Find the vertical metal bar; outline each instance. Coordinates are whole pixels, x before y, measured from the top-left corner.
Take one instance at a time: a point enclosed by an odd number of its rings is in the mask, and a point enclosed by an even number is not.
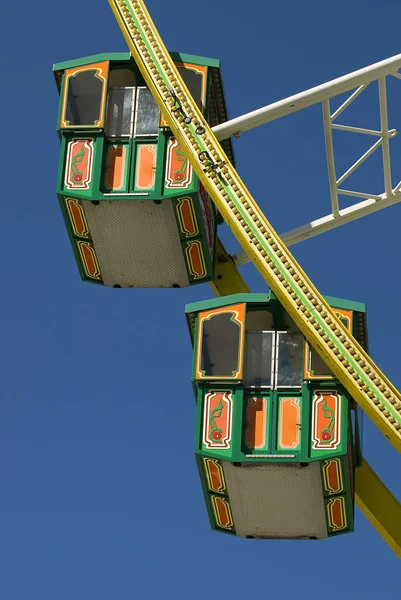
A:
[[[276,387],[277,366],[278,354],[278,339],[277,332],[272,332],[272,352],[271,375],[271,380],[272,384],[271,386],[272,390],[277,388]]]
[[[386,196],[388,197],[392,195],[391,169],[390,160],[389,140],[390,136],[388,125],[387,103],[386,84],[385,76],[379,78],[378,82],[379,86],[380,117],[381,122],[382,140],[382,152],[383,164],[384,184]]]
[[[133,92],[132,97],[131,111],[130,132],[130,138],[134,137],[133,136],[134,124],[134,119],[136,119],[136,111],[135,109],[136,105],[136,101],[137,87],[135,86],[136,87],[132,87]]]
[[[339,210],[337,190],[334,156],[331,120],[329,99],[325,99],[322,103],[326,151],[326,153],[331,200],[332,212],[334,218],[339,217]]]

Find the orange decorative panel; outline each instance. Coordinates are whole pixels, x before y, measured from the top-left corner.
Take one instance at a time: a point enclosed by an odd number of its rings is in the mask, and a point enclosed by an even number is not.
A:
[[[182,236],[188,238],[198,234],[199,232],[196,217],[192,200],[190,197],[184,197],[178,199],[175,204],[178,221]]]
[[[99,128],[104,127],[104,119],[105,107],[107,88],[106,84],[108,75],[109,64],[108,60],[103,62],[95,63],[94,64],[71,68],[65,71],[61,115],[60,128],[71,128],[75,129],[93,127]],[[85,72],[93,72],[94,78],[100,81],[102,86],[99,109],[99,118],[94,122],[82,124],[70,124],[66,117],[66,113],[70,80]],[[93,98],[88,98],[88,102],[93,101]]]
[[[127,145],[123,144],[116,144],[108,147],[107,152],[106,164],[104,176],[104,186],[109,192],[126,191],[126,186],[127,150]]]
[[[299,397],[290,397],[286,398],[280,398],[279,403],[278,438],[278,449],[297,449],[300,445],[300,436],[301,414],[300,404],[301,400]]]
[[[336,532],[345,529],[347,526],[346,511],[345,498],[341,496],[339,497],[328,500],[326,507],[327,512],[328,524],[328,528],[330,533]]]
[[[65,179],[64,183],[67,190],[89,190],[92,177],[92,173],[94,146],[94,138],[86,139],[74,139],[68,143],[65,174]]]
[[[323,460],[322,465],[323,481],[326,494],[331,495],[337,494],[343,491],[343,483],[341,461],[337,459]]]
[[[203,458],[204,467],[209,491],[210,491],[222,494],[226,494],[227,492],[223,469],[219,461],[214,459],[208,458]]]
[[[100,270],[95,251],[93,245],[88,242],[82,242],[78,241],[77,243],[82,262],[86,275],[90,278],[102,281]]]
[[[188,242],[184,244],[184,250],[188,269],[191,280],[201,279],[207,275],[207,272],[204,258],[202,245],[200,241],[198,240],[192,242]]]
[[[246,446],[250,449],[261,449],[265,447],[267,435],[266,436],[267,426],[267,414],[268,406],[266,398],[260,398],[254,397],[248,399],[246,414],[245,441]]]
[[[72,228],[75,235],[82,238],[90,238],[88,225],[86,219],[84,211],[80,201],[76,199],[71,198],[67,198],[65,201],[67,210]]]
[[[347,310],[335,308],[333,307],[332,309],[335,314],[340,320],[347,329],[352,332],[353,320],[353,313],[351,310]]]
[[[341,440],[341,396],[335,392],[321,390],[314,393],[312,404],[312,449],[317,450],[333,450],[339,447]]]
[[[192,181],[192,174],[193,172],[185,153],[176,139],[170,138],[167,143],[166,171],[165,176],[165,188],[169,190],[174,189],[180,189],[188,188]]]
[[[233,530],[234,528],[233,520],[230,505],[228,499],[221,497],[212,495],[211,498],[212,506],[217,526],[229,530]]]
[[[232,391],[217,391],[211,391],[205,395],[204,404],[203,437],[203,444],[208,449],[229,449],[231,445],[232,433]]]
[[[140,191],[148,191],[153,190],[155,186],[156,176],[157,148],[157,144],[141,144],[137,147],[134,186],[135,190]]]

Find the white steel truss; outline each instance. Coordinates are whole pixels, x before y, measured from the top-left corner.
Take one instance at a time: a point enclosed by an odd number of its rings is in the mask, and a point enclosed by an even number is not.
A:
[[[322,109],[331,205],[331,213],[285,233],[280,236],[287,246],[315,236],[377,211],[388,207],[401,201],[401,180],[393,188],[392,183],[390,141],[397,134],[397,130],[389,128],[388,121],[386,77],[401,78],[401,54],[393,57],[305,91],[224,123],[213,128],[216,137],[221,140],[233,135],[237,137],[243,132],[316,104],[321,103]],[[373,82],[377,82],[378,88],[380,119],[380,130],[356,127],[339,123],[338,118]],[[365,152],[340,176],[336,175],[335,152],[332,132],[336,130],[371,136],[376,139],[369,149]],[[372,194],[366,191],[348,189],[342,184],[379,148],[381,148],[384,192],[380,194]],[[362,200],[343,209],[339,208],[339,195],[359,198]],[[331,111],[330,100],[345,92],[351,92],[347,99],[335,110]],[[242,250],[233,256],[236,266],[250,261]]]

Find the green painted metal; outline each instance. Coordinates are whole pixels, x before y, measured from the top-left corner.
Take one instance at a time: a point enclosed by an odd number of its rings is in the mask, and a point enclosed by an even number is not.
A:
[[[335,308],[354,311],[355,312],[359,312],[366,313],[366,304],[364,303],[348,300],[338,298],[330,296],[325,295],[323,296],[330,306]]]
[[[174,61],[178,61],[182,62],[191,63],[196,65],[213,67],[220,68],[220,61],[217,59],[209,58],[201,56],[197,56],[189,54],[172,51],[168,52]]]
[[[116,53],[101,53],[84,57],[56,63],[53,66],[53,71],[63,71],[67,69],[88,65],[98,62],[108,61],[113,62],[133,62],[131,56],[129,52],[118,52]]]
[[[101,53],[61,62],[55,63],[53,66],[53,71],[63,71],[67,69],[91,64],[97,62],[109,61],[112,62],[133,62],[130,52],[115,52],[113,53]],[[171,51],[170,56],[176,61],[191,63],[196,65],[207,66],[216,68],[220,68],[220,61],[216,59],[203,57],[194,55]]]
[[[69,197],[77,199],[97,201],[160,201],[174,201],[183,196],[191,198],[199,230],[198,234],[190,238],[185,238],[181,233],[177,223],[177,235],[181,236],[184,256],[184,243],[197,240],[201,242],[206,269],[206,276],[200,279],[191,280],[186,259],[185,264],[190,285],[213,280],[215,249],[215,243],[211,255],[209,249],[206,228],[202,215],[198,198],[199,179],[193,172],[192,184],[186,189],[165,190],[166,153],[167,143],[172,134],[165,128],[159,128],[158,136],[144,138],[135,138],[131,137],[127,139],[112,138],[106,142],[103,131],[88,131],[60,130],[61,149],[57,185],[57,192],[60,197],[60,202],[71,243],[81,276],[84,281],[99,282],[86,277],[81,261],[64,203],[64,197]],[[89,190],[82,190],[78,189],[68,190],[64,182],[68,143],[73,139],[86,139],[92,137],[94,141],[93,156],[92,179]],[[104,179],[106,160],[106,149],[108,145],[120,144],[127,144],[127,186],[124,190],[122,195],[115,193],[110,194],[104,186]],[[156,143],[158,148],[157,152],[156,177],[154,189],[150,192],[140,194],[134,190],[134,176],[135,162],[138,146],[144,143]],[[214,216],[214,237],[216,241],[217,218],[216,210],[212,202],[211,209]],[[82,60],[83,64],[91,63],[93,56]],[[104,55],[100,55],[94,58],[101,60]],[[124,195],[125,193],[136,194],[131,196]]]
[[[71,226],[70,220],[67,211],[65,204],[65,199],[74,196],[66,195],[62,195],[60,194],[58,195],[60,207],[66,228],[77,266],[82,281],[92,283],[99,285],[104,285],[102,281],[93,279],[88,277],[86,273],[82,264],[81,257],[77,245],[77,241],[81,240],[90,242],[90,239],[82,238],[75,236]]]
[[[335,458],[340,460],[342,468],[343,488],[339,493],[332,495],[322,491],[322,499],[326,513],[326,521],[329,537],[340,535],[354,531],[354,486],[351,487],[349,469],[353,478],[358,462],[359,433],[356,419],[352,436],[350,401],[349,394],[335,378],[329,379],[304,380],[299,388],[262,389],[258,390],[244,389],[243,380],[228,383],[223,380],[212,381],[197,381],[197,410],[195,451],[198,463],[202,465],[202,457],[244,464],[282,464],[319,462],[322,470],[324,461]],[[232,412],[232,437],[229,449],[207,448],[203,442],[204,418],[204,406],[206,394],[211,391],[230,390],[233,395]],[[317,390],[324,392],[332,391],[340,395],[341,409],[339,428],[341,437],[339,445],[335,449],[312,449],[312,399]],[[272,313],[279,313],[279,303],[273,293],[266,294],[236,294],[222,298],[190,304],[186,308],[186,317],[194,319],[193,360],[193,377],[195,372],[195,353],[198,342],[199,312],[223,306],[245,303],[248,311],[259,307],[271,308]],[[279,430],[280,400],[286,397],[300,398],[300,441],[298,447],[290,451],[279,447]],[[246,446],[245,440],[247,405],[250,397],[267,398],[266,439],[263,448],[251,449]],[[346,527],[332,532],[328,526],[327,501],[341,496],[344,500]],[[331,297],[325,297],[337,308],[361,312],[366,309],[364,304]],[[200,476],[213,530],[217,529],[210,504],[210,497],[205,480]],[[351,468],[348,461],[348,445],[351,441],[353,457]],[[307,350],[303,344],[302,353]]]
[[[198,302],[187,304],[185,307],[185,313],[196,313],[202,311],[234,304],[244,303],[265,304],[271,301],[270,293],[260,294],[254,294],[250,293],[248,294],[235,294]]]
[[[182,250],[185,258],[184,245],[189,241],[199,240],[201,242],[206,271],[205,277],[192,280],[186,259],[185,264],[190,285],[213,280],[215,253],[215,242],[210,253],[207,233],[198,198],[199,180],[196,174],[192,171],[192,182],[187,188],[177,189],[167,189],[165,185],[167,144],[172,135],[168,127],[160,127],[157,135],[144,138],[111,138],[106,141],[103,128],[94,131],[89,126],[86,130],[58,129],[61,146],[57,191],[58,195],[85,200],[114,202],[123,201],[163,201],[170,198],[172,202],[181,197],[188,196],[192,200],[199,230],[198,235],[187,239],[181,233],[177,222],[177,231],[181,238]],[[68,141],[74,138],[82,138],[94,137],[94,151],[91,183],[89,189],[77,189],[67,190],[64,181],[64,171],[66,162]],[[104,185],[104,179],[106,160],[106,147],[118,143],[127,143],[127,184],[120,194],[108,191]],[[134,172],[138,146],[144,143],[157,143],[156,178],[154,188],[149,192],[142,193],[134,189]],[[70,68],[88,66],[97,62],[108,61],[118,67],[132,66],[142,82],[143,77],[129,53],[122,53],[106,53],[88,56],[73,60],[56,63],[53,68],[60,88],[64,89],[64,71]],[[214,59],[206,59],[187,54],[172,52],[172,58],[177,61],[209,67],[206,73],[206,89],[209,90],[210,68],[219,70],[220,62]],[[65,212],[64,199],[60,201],[71,242],[83,280],[88,280],[83,274],[79,256],[69,222],[69,217]],[[214,224],[213,236],[216,242],[216,237],[218,215],[213,202],[210,208],[213,214]],[[60,124],[62,99],[63,95],[61,92],[59,107],[58,128]],[[209,96],[208,92],[204,100],[206,106]]]
[[[218,298],[211,299],[188,304],[185,307],[185,313],[194,313],[215,308],[244,302],[248,304],[263,304],[272,302],[277,300],[274,294],[271,292],[265,293],[233,294]],[[366,305],[362,303],[346,300],[325,295],[323,296],[330,306],[340,309],[349,310],[365,313],[366,311]]]

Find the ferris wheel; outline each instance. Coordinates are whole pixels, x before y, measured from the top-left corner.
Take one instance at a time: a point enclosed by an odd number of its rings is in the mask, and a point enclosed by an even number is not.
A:
[[[187,305],[186,314],[194,351],[193,383],[197,401],[196,454],[210,520],[216,530],[251,538],[323,538],[353,531],[354,500],[393,550],[401,556],[401,507],[361,455],[357,404],[396,448],[401,452],[401,395],[368,355],[365,305],[320,294],[288,250],[288,246],[333,229],[401,201],[401,181],[392,186],[391,143],[397,131],[389,126],[387,88],[389,78],[400,79],[401,54],[228,121],[218,61],[167,52],[142,0],[108,0],[131,52],[98,55],[55,65],[54,70],[60,93],[59,125],[61,152],[57,192],[82,279],[112,287],[182,287],[209,281],[218,299]],[[232,136],[315,105],[321,105],[331,208],[328,214],[278,236],[239,177],[233,165]],[[358,97],[377,86],[379,130],[341,121]],[[370,137],[374,143],[339,175],[334,132]],[[375,153],[381,153],[383,192],[378,194],[348,185],[351,176]],[[251,260],[271,289],[269,294],[250,294],[237,267]],[[217,236],[217,224],[224,219],[243,248],[230,256]],[[340,208],[340,196],[353,200],[346,208]]]

